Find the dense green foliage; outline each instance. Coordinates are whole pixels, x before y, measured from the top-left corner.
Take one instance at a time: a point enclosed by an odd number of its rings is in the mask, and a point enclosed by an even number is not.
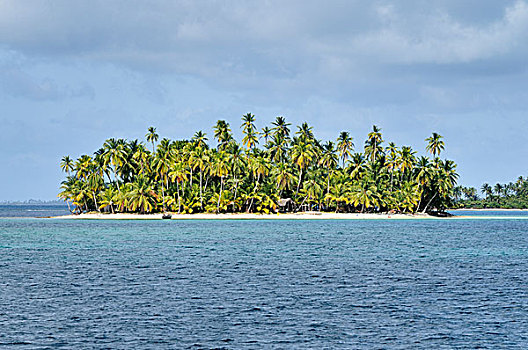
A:
[[[375,126],[367,136],[363,152],[354,152],[354,141],[348,132],[342,131],[335,142],[329,141],[324,143],[316,138],[310,126],[303,122],[293,134],[284,117],[277,117],[270,127],[264,127],[260,133],[256,128],[254,115],[248,113],[242,117],[243,140],[241,145],[234,139],[229,123],[219,119],[214,128],[214,137],[217,142],[216,148],[209,146],[207,136],[200,130],[189,140],[172,141],[164,138],[156,145],[159,138],[155,128],[149,127],[145,144],[137,140],[109,139],[91,156],[83,155],[74,161],[68,155],[61,160],[61,167],[67,174],[67,178],[62,184],[59,197],[74,204],[73,212],[100,210],[115,212],[161,212],[169,211],[181,213],[206,212],[257,212],[268,213],[278,211],[279,198],[292,198],[295,210],[314,210],[344,212],[385,212],[389,211],[408,212],[442,210],[450,206],[454,187],[457,179],[456,163],[438,158],[445,146],[441,136],[435,133],[427,139],[426,150],[434,156],[432,160],[424,156],[417,157],[414,150],[407,146],[398,147],[392,142],[385,146],[381,129]]]
[[[487,183],[482,185],[480,191],[483,197],[479,197],[477,189],[473,187],[468,187],[456,186],[454,189],[455,208],[474,208],[478,209],[483,208],[523,209],[528,209],[528,180],[521,176],[514,182],[510,182],[506,184],[497,183],[493,187]]]

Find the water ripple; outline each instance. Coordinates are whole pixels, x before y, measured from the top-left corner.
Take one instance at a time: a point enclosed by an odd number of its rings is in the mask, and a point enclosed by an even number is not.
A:
[[[0,345],[6,348],[59,348],[252,349],[256,348],[321,349],[325,348],[458,349],[528,349],[528,221],[481,220],[384,222],[380,221],[235,221],[104,222],[4,219],[0,221],[0,330]]]

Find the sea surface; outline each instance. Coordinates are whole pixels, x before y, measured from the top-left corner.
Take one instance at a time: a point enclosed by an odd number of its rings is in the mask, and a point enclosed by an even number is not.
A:
[[[0,204],[0,218],[5,217],[45,217],[54,216],[69,215],[70,213],[66,204],[51,204],[47,205],[31,204]]]
[[[528,349],[528,220],[519,219],[359,220],[217,220],[125,221],[0,218],[0,349],[391,349]]]
[[[491,217],[506,218],[528,218],[528,210],[513,210],[507,209],[509,210],[472,210],[469,209],[465,210],[459,210],[449,211],[456,216],[473,216],[477,218],[487,218]]]

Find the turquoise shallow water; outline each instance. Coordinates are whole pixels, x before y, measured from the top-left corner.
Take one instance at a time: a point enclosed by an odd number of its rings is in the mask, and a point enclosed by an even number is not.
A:
[[[97,221],[3,218],[0,222],[0,343],[6,348],[84,348],[141,349],[206,348],[244,349],[265,348],[298,349],[346,348],[433,349],[528,349],[528,221],[512,219],[490,220],[444,220],[234,221],[195,220],[175,221]]]

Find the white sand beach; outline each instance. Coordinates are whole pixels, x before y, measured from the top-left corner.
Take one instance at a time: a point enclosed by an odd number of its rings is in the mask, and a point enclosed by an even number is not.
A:
[[[521,211],[525,211],[528,209],[514,209],[494,208],[466,208],[464,209],[451,209],[448,211],[455,211],[453,212],[460,211],[482,211],[480,212],[495,211],[514,212]]]
[[[380,219],[384,220],[399,219],[437,219],[437,217],[426,214],[391,214],[355,213],[301,212],[300,213],[268,214],[234,213],[224,214],[198,213],[196,214],[183,214],[171,213],[172,220],[189,219],[211,219],[220,220],[224,219],[271,220],[286,220],[295,219],[310,220],[333,219],[342,219],[346,220],[355,219]],[[123,220],[162,220],[162,213],[152,214],[143,214],[121,213],[112,214],[94,213],[85,213],[78,215],[69,215],[53,217],[60,219],[100,219]]]

